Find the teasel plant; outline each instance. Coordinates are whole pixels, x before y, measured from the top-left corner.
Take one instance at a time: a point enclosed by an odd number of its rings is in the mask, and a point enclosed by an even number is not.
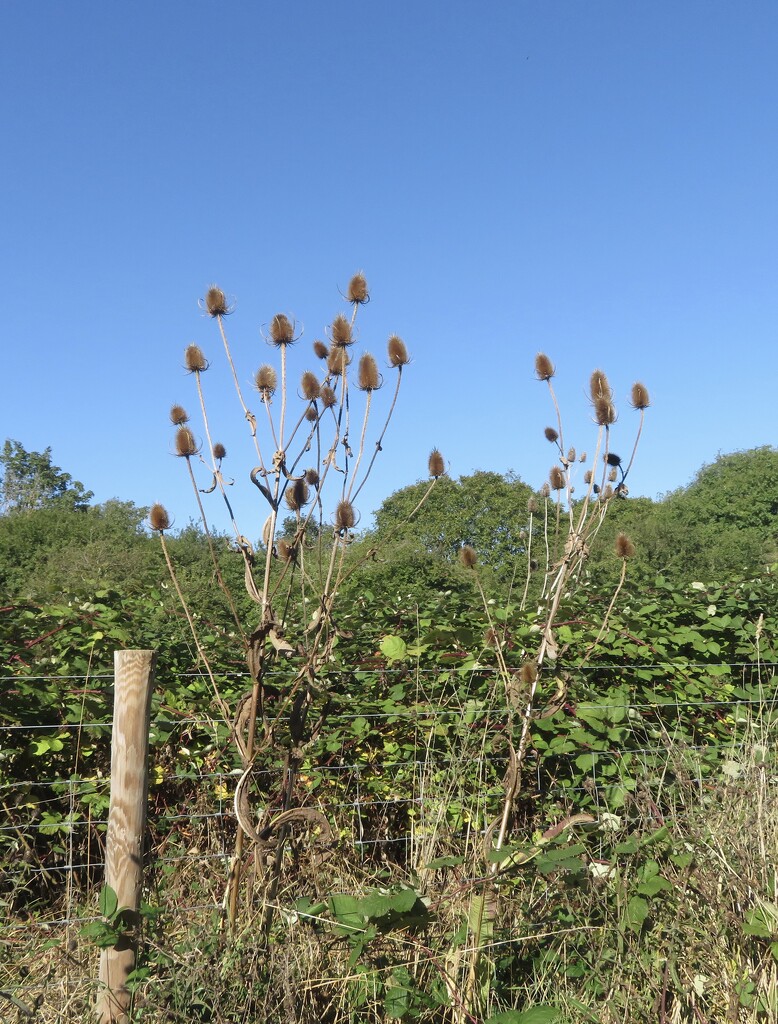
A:
[[[223,903],[231,932],[238,921],[239,895],[249,853],[254,852],[254,877],[262,878],[263,933],[269,935],[288,835],[293,828],[307,828],[314,857],[325,857],[332,844],[332,829],[322,811],[292,805],[298,771],[306,752],[325,727],[330,700],[326,671],[339,635],[336,605],[341,586],[359,564],[377,553],[371,548],[358,559],[346,557],[359,522],[358,499],[377,462],[398,401],[403,375],[411,360],[404,341],[394,333],[387,339],[385,377],[373,355],[366,353],[353,360],[359,313],[371,298],[362,272],[353,275],[344,296],[348,307],[333,318],[325,340],[313,341],[313,355],[319,366],[293,377],[292,353],[303,332],[290,314],[276,313],[262,329],[272,356],[254,372],[253,383],[259,408],[252,408],[241,382],[226,324],[233,308],[220,286],[210,286],[200,306],[215,324],[249,436],[255,463],[245,474],[264,504],[264,521],[254,527],[260,539],[255,545],[237,523],[230,498],[231,480],[222,473],[226,450],[214,433],[203,380],[210,364],[197,344],[186,347],[184,366],[194,380],[204,440],[198,439],[183,406],[171,407],[175,454],[185,462],[214,568],[214,577],[227,599],[252,686],[233,709],[222,696],[195,618],[187,605],[165,537],[170,529],[170,516],[162,504],[153,506],[149,525],[159,536],[171,578],[213,690],[217,706],[227,722],[242,765],[234,800],[238,829]],[[245,588],[254,611],[252,621],[246,623],[220,569],[204,496],[220,497],[231,528],[236,557],[242,560]],[[272,803],[281,810],[254,809],[259,763],[282,763],[278,792]],[[445,471],[444,459],[436,449],[429,457],[430,484],[415,514]],[[271,704],[268,699],[270,675],[287,680]],[[279,536],[281,515],[287,530]]]
[[[554,447],[557,457],[537,495],[529,499],[525,583],[519,607],[525,611],[530,593],[530,575],[536,562],[532,550],[536,518],[541,518],[542,549],[545,559],[538,611],[538,643],[534,649],[519,650],[520,668],[508,663],[499,628],[478,577],[478,552],[466,545],[460,552],[460,562],[473,573],[486,615],[489,635],[505,697],[508,765],[503,782],[504,792],[500,813],[485,829],[483,848],[486,869],[480,892],[475,888],[469,921],[474,932],[461,1006],[461,1023],[472,1019],[485,974],[481,960],[480,933],[487,914],[494,913],[499,891],[494,884],[500,872],[500,859],[496,855],[506,845],[522,784],[522,770],[530,747],[532,722],[559,709],[568,695],[564,674],[546,673],[555,679],[556,693],[539,697],[544,668],[553,666],[560,654],[555,635],[561,601],[575,588],[610,507],[628,495],[627,478],[633,466],[650,402],[647,388],[639,381],[631,388],[630,403],[640,416],[629,459],[625,462],[612,448],[612,432],[618,418],[612,390],[605,372],[596,369],[588,382],[591,417],[596,430],[593,460],[583,476],[583,498],[574,498],[576,477],[581,464],[587,462],[587,456],[566,443],[562,413],[553,383],[557,370],[548,355],[539,352],[535,360],[535,377],[547,386],[554,413],[555,425],[544,428],[545,440]],[[625,533],[618,533],[615,546],[622,570],[596,638],[583,657],[586,662],[606,633],[611,614],[625,581],[628,563],[635,553],[635,545]],[[543,836],[547,839],[577,825],[594,822],[592,815],[575,813],[554,824]]]

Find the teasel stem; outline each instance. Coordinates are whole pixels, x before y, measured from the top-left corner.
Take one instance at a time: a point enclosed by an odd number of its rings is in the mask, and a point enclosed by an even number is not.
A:
[[[561,453],[565,452],[561,413],[557,398],[550,377],[546,381],[556,414],[558,427],[558,438],[557,442]]]
[[[221,314],[217,314],[216,318],[228,361],[232,373],[234,384],[245,418],[249,424],[259,464],[264,473],[265,468],[256,430],[256,418],[246,405],[239,382],[225,330],[223,324],[223,318]]]
[[[233,619],[244,647],[246,647],[247,639],[232,594],[223,577],[216,553],[213,540],[199,490],[191,463],[191,457],[186,455],[185,459],[198,506],[211,560],[219,587],[225,595]]]
[[[601,424],[598,428],[597,440],[592,465],[592,469],[586,494],[583,501],[575,532],[578,537],[583,537],[583,528],[585,524],[591,504],[591,500],[595,483],[595,467],[597,466],[602,443],[603,432],[608,428]]]
[[[527,569],[524,589],[520,604],[520,610],[525,610],[531,575],[531,557],[533,529],[533,519],[534,513],[530,511],[529,527],[528,531],[527,556]]]
[[[623,473],[621,482],[624,483],[629,473],[635,458],[642,432],[645,414],[645,408],[640,408],[640,417],[638,429],[630,458],[626,469]]]
[[[617,599],[624,585],[627,571],[627,559],[623,559],[619,581],[614,591],[599,630],[597,636],[585,652],[580,666],[587,665],[590,657],[607,631],[610,618]]]
[[[194,621],[179,583],[165,539],[164,534],[160,533],[160,541],[169,574],[190,629],[195,646],[208,674],[214,696],[220,711],[230,730],[239,752],[245,763],[246,748],[232,721],[232,717],[228,706],[221,695],[207,656],[200,642],[197,630]]]
[[[395,409],[396,404],[400,389],[403,365],[399,365],[396,386],[387,416],[384,425],[378,438],[375,444],[375,448],[362,480],[357,489],[351,498],[352,502],[355,501],[369,477],[379,452],[382,450],[382,443]]]
[[[280,451],[284,450],[284,433],[286,412],[287,394],[286,365],[286,345],[281,345],[281,406],[279,430],[279,436],[276,448]]]
[[[548,497],[544,497],[544,526],[545,564],[544,579],[540,597],[544,599],[549,582],[550,576],[551,561],[548,526]]]
[[[366,432],[370,413],[372,396],[373,393],[371,389],[367,393],[358,453],[352,472],[351,480],[348,493],[346,496],[347,500],[353,501],[351,494],[357,477],[360,464],[364,453]]]

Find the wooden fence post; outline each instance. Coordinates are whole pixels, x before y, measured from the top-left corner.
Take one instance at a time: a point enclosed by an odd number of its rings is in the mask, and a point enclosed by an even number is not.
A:
[[[106,843],[105,884],[116,892],[119,908],[128,908],[123,917],[126,928],[116,945],[102,951],[99,972],[100,989],[95,1010],[100,1024],[126,1024],[132,996],[126,986],[126,978],[135,967],[140,918],[138,913],[143,879],[143,844],[146,816],[150,710],[156,655],[152,650],[122,650],[114,654],[115,680],[112,738],[110,803]]]

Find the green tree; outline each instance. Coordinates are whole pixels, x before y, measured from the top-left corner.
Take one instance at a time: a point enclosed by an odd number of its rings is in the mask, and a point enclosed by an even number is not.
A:
[[[60,508],[86,509],[94,493],[86,490],[81,482],[74,479],[52,463],[50,446],[43,452],[29,452],[16,440],[6,439],[0,454],[0,513],[25,512],[53,506]]]

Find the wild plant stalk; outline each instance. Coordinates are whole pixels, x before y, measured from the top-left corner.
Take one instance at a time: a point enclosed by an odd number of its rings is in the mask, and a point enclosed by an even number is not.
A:
[[[355,386],[366,395],[356,458],[348,442],[351,419],[350,356],[358,310],[370,300],[365,277],[357,273],[349,283],[350,318],[338,313],[329,330],[329,345],[314,341],[314,353],[325,365],[323,377],[306,369],[300,381],[301,411],[296,421],[289,415],[294,392],[290,380],[289,350],[298,339],[294,322],[283,313],[271,318],[266,339],[279,355],[279,373],[267,363],[255,373],[255,386],[266,412],[266,444],[260,441],[260,426],[243,393],[223,321],[232,311],[222,290],[213,285],[202,303],[207,314],[216,321],[242,413],[249,425],[258,464],[248,474],[269,507],[261,545],[256,549],[239,529],[226,493],[220,465],[227,452],[213,441],[200,377],[209,365],[197,345],[187,348],[187,368],[194,374],[211,461],[212,486],[203,493],[219,490],[226,504],[243,565],[247,594],[257,606],[258,624],[240,625],[252,687],[240,706],[247,709],[231,727],[242,762],[241,800],[253,777],[253,768],[258,756],[283,754],[284,776],[279,785],[282,811],[290,810],[302,752],[315,740],[325,721],[328,698],[322,671],[330,656],[337,632],[332,615],[340,588],[352,569],[347,562],[347,551],[359,518],[354,503],[372,472],[396,406],[403,369],[410,361],[403,341],[392,334],[387,347],[389,368],[398,371],[394,392],[373,453],[363,471],[370,422],[375,411],[375,394],[383,384],[374,358],[366,353],[360,360]],[[237,606],[223,580],[191,458],[200,451],[186,420],[173,419],[178,428],[177,453],[186,458],[204,530],[211,549],[216,576],[235,615]],[[170,524],[165,508],[156,505],[151,527],[159,533],[168,569],[226,721],[232,718],[217,689],[206,654],[176,575],[164,535]],[[231,929],[235,929],[244,850],[248,834],[242,806],[226,896]],[[289,825],[284,817],[266,883],[265,935],[269,932]],[[294,663],[293,682],[269,718],[264,697],[267,674],[281,662]],[[331,540],[326,539],[323,488],[341,473],[340,498],[332,513]],[[318,513],[319,580],[306,568],[308,527]],[[277,527],[284,502],[294,517],[293,535],[277,538]],[[429,460],[433,479],[427,494],[444,470],[441,456],[436,451]],[[314,615],[305,626],[307,595],[313,598]],[[301,466],[314,450],[316,463],[303,471]],[[265,815],[260,828],[272,831],[272,821]],[[279,615],[275,603],[283,593],[283,614]],[[279,410],[276,418],[273,402],[278,391]],[[292,620],[298,608],[300,617],[297,627]],[[268,457],[267,442],[273,446],[273,457]],[[299,432],[306,420],[311,429]],[[343,449],[343,466],[337,463]],[[300,597],[295,609],[295,589]]]
[[[526,690],[516,738],[513,709],[510,701],[506,701],[507,723],[506,734],[511,755],[501,813],[487,832],[487,837],[494,831],[497,836],[487,852],[499,851],[506,841],[515,802],[520,792],[522,771],[529,747],[532,723],[542,670],[547,661],[556,661],[558,654],[555,634],[555,625],[563,597],[567,595],[587,557],[611,502],[626,494],[625,479],[633,463],[642,428],[644,411],[649,405],[648,392],[642,384],[634,384],[632,391],[632,405],[641,412],[640,426],[627,470],[621,470],[621,459],[610,450],[610,428],[617,418],[611,388],[604,373],[597,369],[590,379],[590,399],[598,429],[593,469],[586,473],[587,491],[575,515],[573,506],[571,468],[575,460],[575,449],[564,452],[561,410],[551,381],[555,374],[554,364],[542,353],[536,357],[535,370],[538,379],[547,383],[556,415],[558,429],[546,427],[545,435],[559,450],[559,465],[554,465],[541,491],[546,511],[543,530],[547,555],[546,569],[541,590],[542,626],[539,644],[534,653],[525,649],[519,677]],[[476,909],[473,948],[464,990],[464,1009],[458,1018],[464,1021],[464,1010],[475,1010],[475,998],[480,958],[480,939],[489,877],[494,878],[499,870],[497,861],[487,863],[487,876]],[[600,632],[587,657],[605,633],[613,608],[626,579],[627,560],[634,555],[634,546],[627,536],[619,533],[615,549],[622,562],[621,574],[602,622]],[[553,490],[557,498],[552,562],[548,534],[548,498]],[[498,645],[497,676],[502,678],[507,696],[512,674]],[[566,494],[568,517],[567,537],[561,542],[561,494]],[[462,560],[466,566],[476,569],[477,555],[470,547],[462,548]],[[604,440],[602,479],[599,485],[594,481]],[[478,588],[490,626],[491,612],[480,582]],[[528,543],[528,574],[522,601],[523,608],[528,593],[531,549]],[[615,490],[605,476],[616,478],[621,474]],[[528,506],[531,527],[534,502]],[[597,515],[590,516],[592,507],[596,507]]]

